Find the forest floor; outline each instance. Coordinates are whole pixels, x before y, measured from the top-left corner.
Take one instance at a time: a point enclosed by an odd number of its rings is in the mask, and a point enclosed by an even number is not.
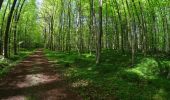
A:
[[[61,52],[57,51],[44,50],[45,55],[48,59],[54,63],[54,68],[61,71],[64,78],[70,86],[71,90],[80,95],[85,100],[169,100],[170,96],[170,81],[167,77],[168,68],[170,68],[170,58],[163,54],[151,55],[144,56],[140,54],[136,54],[136,57],[134,66],[131,66],[131,54],[129,53],[123,54],[117,51],[111,50],[103,50],[101,57],[101,63],[97,65],[95,63],[95,53],[85,53],[79,54],[73,51],[69,52]],[[57,65],[60,64],[60,66]]]
[[[68,85],[62,78],[59,71],[54,70],[52,62],[48,61],[44,55],[42,50],[37,50],[37,51],[28,57],[13,68],[10,73],[0,80],[0,99],[5,100],[81,100],[81,97],[80,97],[72,92],[70,90]]]
[[[140,54],[136,54],[135,65],[131,67],[131,55],[127,53],[128,54],[123,54],[113,50],[106,50],[102,51],[101,64],[95,65],[95,53],[85,53],[79,54],[73,51],[71,52],[64,52],[45,50],[35,50],[27,51],[22,50],[22,53],[17,56],[10,58],[10,62],[7,63],[16,62],[13,66],[8,68],[6,63],[3,64],[2,71],[0,68],[0,100],[64,100],[122,100],[169,100],[170,88],[170,80],[166,77],[169,71],[170,65],[170,58],[164,54],[150,55],[144,56]],[[8,70],[5,69],[10,69],[10,73]],[[17,63],[20,61],[19,65]]]

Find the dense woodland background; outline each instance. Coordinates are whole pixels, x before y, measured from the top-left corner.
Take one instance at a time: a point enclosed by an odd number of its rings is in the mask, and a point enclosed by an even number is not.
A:
[[[100,69],[100,66],[104,66],[102,70],[108,73],[116,71],[116,69],[109,69],[115,67],[126,67],[128,71],[124,74],[127,79],[129,70],[139,73],[147,77],[147,71],[150,70],[159,77],[164,77],[165,79],[162,86],[167,87],[163,90],[165,93],[163,97],[168,97],[168,88],[167,83],[169,82],[170,74],[170,1],[168,0],[44,0],[38,3],[36,0],[0,0],[0,54],[2,57],[9,58],[12,56],[17,54],[24,49],[39,48],[45,48],[52,51],[59,52],[63,52],[68,56],[72,57],[74,52],[79,57],[84,57],[84,54],[89,54],[85,56],[93,57],[92,61],[89,57],[90,61],[86,63],[91,63]],[[78,62],[85,58],[76,58],[75,60],[78,65],[84,64]],[[66,65],[70,66],[70,62],[66,62]],[[141,66],[140,60],[144,59]],[[134,74],[130,74],[130,77],[134,76]],[[141,71],[145,70],[145,74]],[[133,68],[135,69],[128,69]]]
[[[1,0],[1,5],[3,1],[1,9],[1,46],[1,55],[4,50],[4,56],[7,58],[12,50],[14,54],[17,54],[17,48],[21,47],[23,48],[36,47],[44,45],[44,47],[52,50],[69,51],[76,51],[80,53],[85,52],[96,52],[97,60],[101,59],[100,58],[101,49],[111,49],[123,52],[121,54],[128,53],[132,53],[132,64],[135,57],[135,53],[141,52],[144,56],[148,53],[156,54],[154,53],[164,52],[168,54],[170,45],[169,26],[170,22],[169,13],[170,7],[169,9],[170,2],[167,0],[102,0],[82,0],[44,0],[41,4],[37,4],[35,0],[5,0]]]

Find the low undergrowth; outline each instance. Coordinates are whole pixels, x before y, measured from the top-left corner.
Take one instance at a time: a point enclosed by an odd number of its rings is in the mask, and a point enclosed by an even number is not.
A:
[[[85,54],[80,55],[74,52],[68,53],[58,52],[54,52],[46,50],[45,52],[47,57],[56,64],[57,71],[59,68],[63,71],[63,75],[66,79],[74,91],[81,95],[85,100],[111,100],[115,99],[122,100],[168,100],[170,92],[170,80],[168,79],[168,75],[170,67],[170,61],[168,58],[160,56],[151,56],[149,55],[145,57],[139,54],[136,57],[135,66],[131,67],[131,56],[125,54],[123,55],[117,52],[113,51],[104,51],[102,54],[102,63],[98,65],[95,64],[95,55]],[[57,65],[60,64],[60,66]]]
[[[18,55],[13,55],[8,59],[6,59],[1,56],[0,59],[0,78],[4,76],[9,72],[12,67],[13,66],[14,66],[21,61],[26,57],[32,53],[33,51],[34,50],[28,51],[29,50],[25,50],[21,51]]]

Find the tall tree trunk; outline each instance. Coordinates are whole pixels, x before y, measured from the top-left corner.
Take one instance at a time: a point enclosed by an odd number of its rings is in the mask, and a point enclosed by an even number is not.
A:
[[[103,30],[102,27],[102,0],[99,0],[99,32],[97,36],[97,43],[96,56],[96,64],[99,64],[100,63],[101,55],[101,48],[102,40],[101,42]]]
[[[9,41],[8,43],[9,35],[9,31],[11,23],[12,17],[14,10],[17,0],[14,0],[10,11],[8,16],[6,28],[5,33],[4,47],[4,57],[7,58],[8,58],[8,49]]]
[[[72,41],[70,41],[71,27],[71,0],[69,0],[68,3],[68,33],[66,35],[66,50],[70,52],[71,48],[71,43],[70,42]]]
[[[4,22],[7,10],[7,9],[9,5],[9,1],[11,0],[8,0],[7,4],[4,11],[2,21],[0,35],[0,55],[4,54],[3,53],[3,37],[4,29],[3,31]]]
[[[18,20],[17,22],[18,17],[17,19],[18,15],[18,11],[20,4],[21,0],[19,0],[19,1],[16,8],[14,16],[14,25],[15,23],[14,28],[13,42],[14,48],[13,47],[14,52],[14,55],[17,55],[17,40],[16,42],[17,38],[16,40],[17,36],[17,28]]]
[[[83,50],[83,37],[82,24],[82,9],[81,0],[79,2],[79,50],[81,54]]]
[[[0,11],[3,3],[3,0],[0,0]]]
[[[121,34],[121,44],[119,44],[121,48],[122,53],[124,53],[124,36],[123,29],[122,25],[123,27],[122,22],[122,16],[119,5],[117,1],[118,0],[115,0],[116,7],[118,16],[119,21],[118,19],[119,23],[119,25],[118,29]]]
[[[106,7],[105,8],[106,12],[105,16],[106,15],[105,19],[106,23],[105,28],[105,33],[106,37],[105,35],[105,42],[106,40],[105,45],[108,50],[109,46],[109,42],[110,44],[109,39],[108,25],[108,3],[107,2],[109,1],[106,0]]]
[[[91,53],[93,49],[94,39],[94,1],[93,0],[89,0],[90,2],[90,25],[89,29],[90,27],[89,31],[90,29],[89,40],[89,49],[90,53]]]

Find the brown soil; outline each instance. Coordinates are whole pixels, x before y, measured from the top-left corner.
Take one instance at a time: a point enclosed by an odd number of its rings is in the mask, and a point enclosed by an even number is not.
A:
[[[14,68],[7,76],[0,80],[0,99],[3,100],[81,100],[81,98],[77,95],[68,90],[68,86],[60,76],[60,74],[56,72],[54,68],[53,69],[53,64],[51,63],[45,58],[43,53],[42,50],[37,50],[36,52],[27,58],[19,64],[16,66]]]

